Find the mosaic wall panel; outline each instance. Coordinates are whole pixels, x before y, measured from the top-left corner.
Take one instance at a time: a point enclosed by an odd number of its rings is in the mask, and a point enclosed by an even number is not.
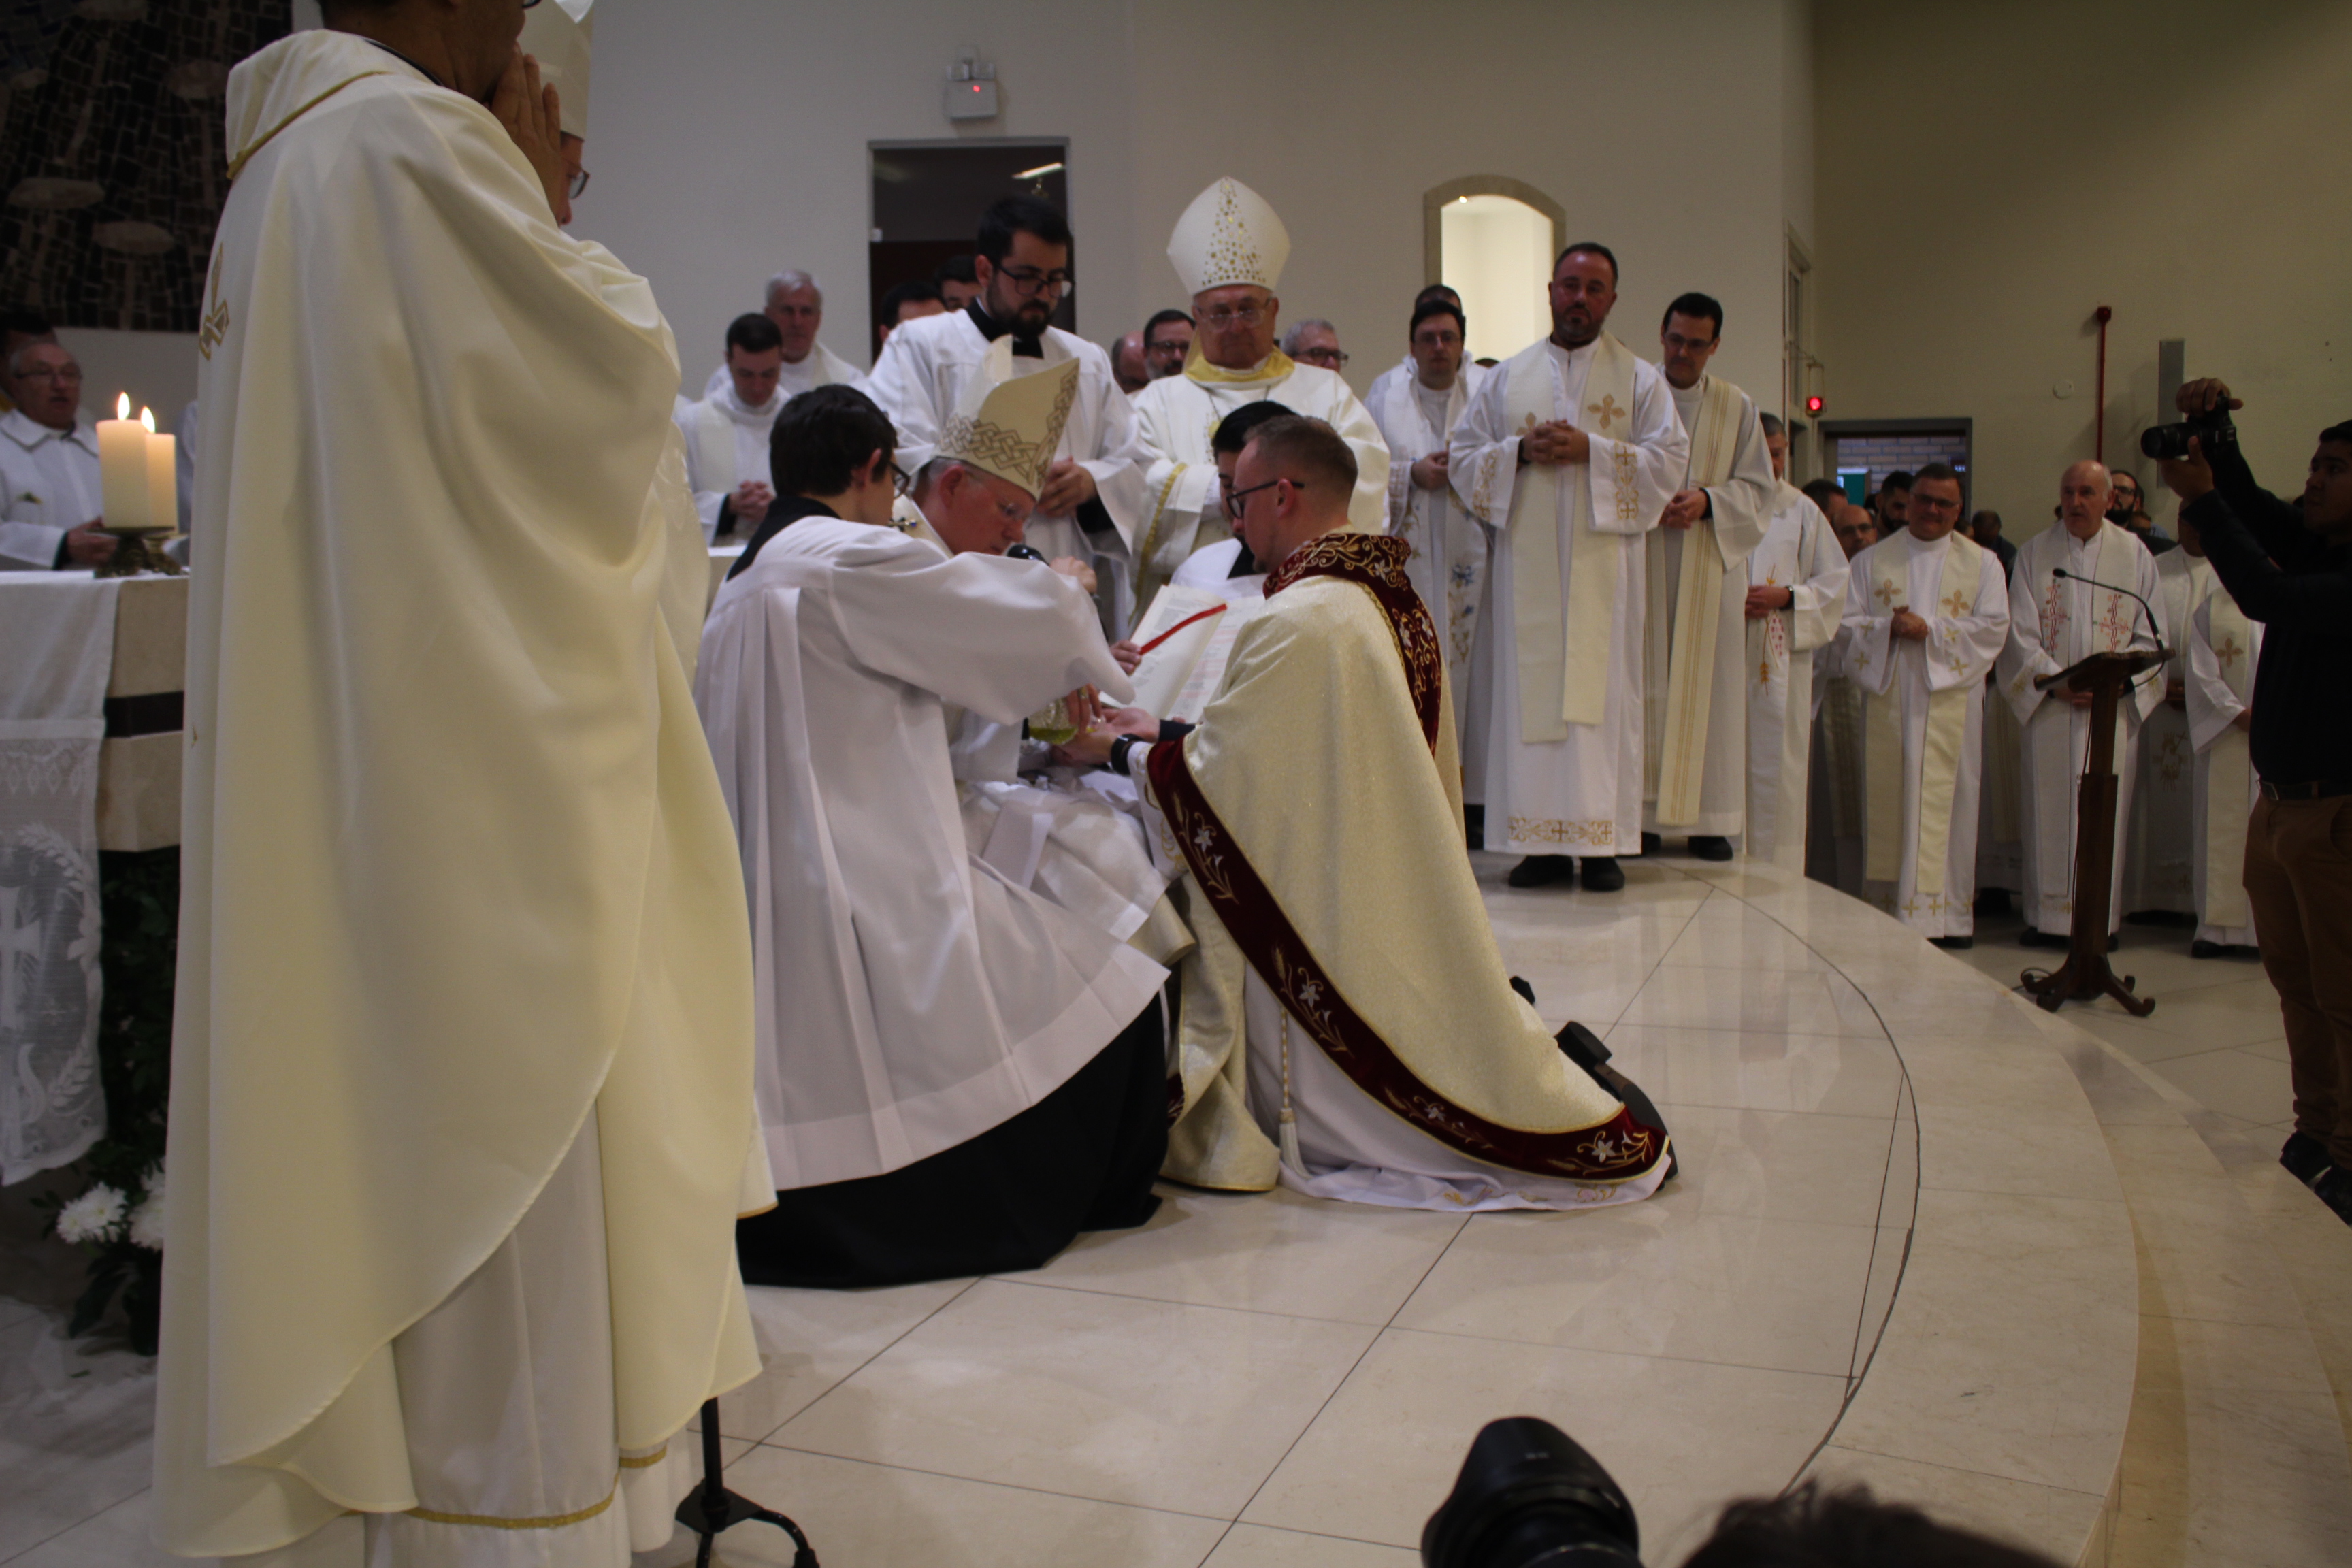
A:
[[[0,0],[0,46],[6,51],[0,97],[0,300],[33,307],[61,326],[194,332],[214,232],[227,187],[223,126],[226,78],[231,65],[289,30],[289,0]]]

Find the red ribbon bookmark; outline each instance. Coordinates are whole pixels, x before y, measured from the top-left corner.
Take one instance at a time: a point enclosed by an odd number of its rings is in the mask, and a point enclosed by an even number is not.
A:
[[[1193,624],[1223,612],[1229,606],[1222,603],[1200,611],[1178,622],[1140,647],[1138,652],[1138,658],[1151,652],[1178,632]]]

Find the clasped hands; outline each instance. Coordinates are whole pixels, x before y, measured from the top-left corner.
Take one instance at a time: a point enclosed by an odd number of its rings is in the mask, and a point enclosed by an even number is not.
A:
[[[1590,460],[1590,437],[1573,424],[1555,420],[1534,426],[1520,437],[1520,453],[1525,461],[1554,465],[1583,464]]]
[[[538,62],[517,44],[488,105],[539,177],[555,221],[561,226],[572,220],[569,200],[570,179],[562,155],[559,94],[554,86],[542,84]]]
[[[1410,468],[1411,482],[1415,489],[1431,491],[1443,490],[1448,487],[1450,458],[1448,450],[1442,448],[1413,462]]]
[[[757,480],[746,480],[737,486],[730,498],[729,506],[733,518],[739,523],[755,528],[763,521],[765,512],[775,498],[770,484]]]
[[[1793,590],[1787,585],[1767,584],[1752,586],[1748,590],[1744,606],[1746,618],[1751,620],[1760,619],[1776,611],[1789,607],[1793,602]]]

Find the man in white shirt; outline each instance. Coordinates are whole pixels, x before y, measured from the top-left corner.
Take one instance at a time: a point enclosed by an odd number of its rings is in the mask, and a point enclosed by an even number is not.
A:
[[[786,399],[779,386],[782,360],[782,336],[772,321],[761,313],[740,315],[727,329],[726,344],[727,384],[681,413],[677,421],[685,439],[688,479],[706,542],[758,529],[774,495],[768,480],[770,431]]]
[[[806,271],[787,268],[776,274],[768,281],[762,312],[777,326],[782,339],[782,367],[778,384],[784,402],[816,385],[834,384],[857,384],[862,379],[857,368],[816,341],[824,318],[824,296],[815,277]],[[711,373],[703,390],[707,397],[721,390],[730,378],[724,363]]]
[[[96,565],[112,555],[115,539],[98,531],[102,505],[95,429],[78,414],[83,373],[70,353],[52,342],[32,342],[10,353],[6,365],[8,391],[16,408],[0,417],[0,569],[21,571]]]

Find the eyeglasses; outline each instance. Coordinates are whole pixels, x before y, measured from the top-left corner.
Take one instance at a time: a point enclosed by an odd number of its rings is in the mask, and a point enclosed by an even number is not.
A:
[[[1066,294],[1074,289],[1074,277],[1066,269],[1043,273],[1034,268],[998,267],[998,271],[1012,283],[1016,294],[1024,297],[1032,297],[1046,291]]]
[[[84,379],[84,374],[77,365],[58,368],[37,366],[22,373],[21,379],[35,381],[49,381],[63,384],[79,384]]]
[[[1259,485],[1225,492],[1223,499],[1224,509],[1230,520],[1240,521],[1245,510],[1245,497],[1284,483],[1288,483],[1296,489],[1304,488],[1303,481],[1278,477]]]
[[[1349,362],[1350,355],[1336,348],[1325,349],[1302,349],[1293,357],[1297,361],[1332,369],[1344,368]]]
[[[1202,324],[1221,331],[1234,324],[1255,326],[1265,317],[1265,308],[1254,302],[1236,306],[1213,308],[1201,311],[1198,320]]]
[[[894,462],[890,464],[891,480],[895,495],[901,498],[911,496],[915,482],[913,476]]]
[[[569,176],[568,194],[570,199],[577,200],[583,196],[590,183],[591,175],[588,171],[583,170]]]
[[[1909,499],[1908,507],[1912,512],[1923,509],[1930,510],[1958,510],[1961,503],[1957,500],[1927,495],[1914,492]]]

